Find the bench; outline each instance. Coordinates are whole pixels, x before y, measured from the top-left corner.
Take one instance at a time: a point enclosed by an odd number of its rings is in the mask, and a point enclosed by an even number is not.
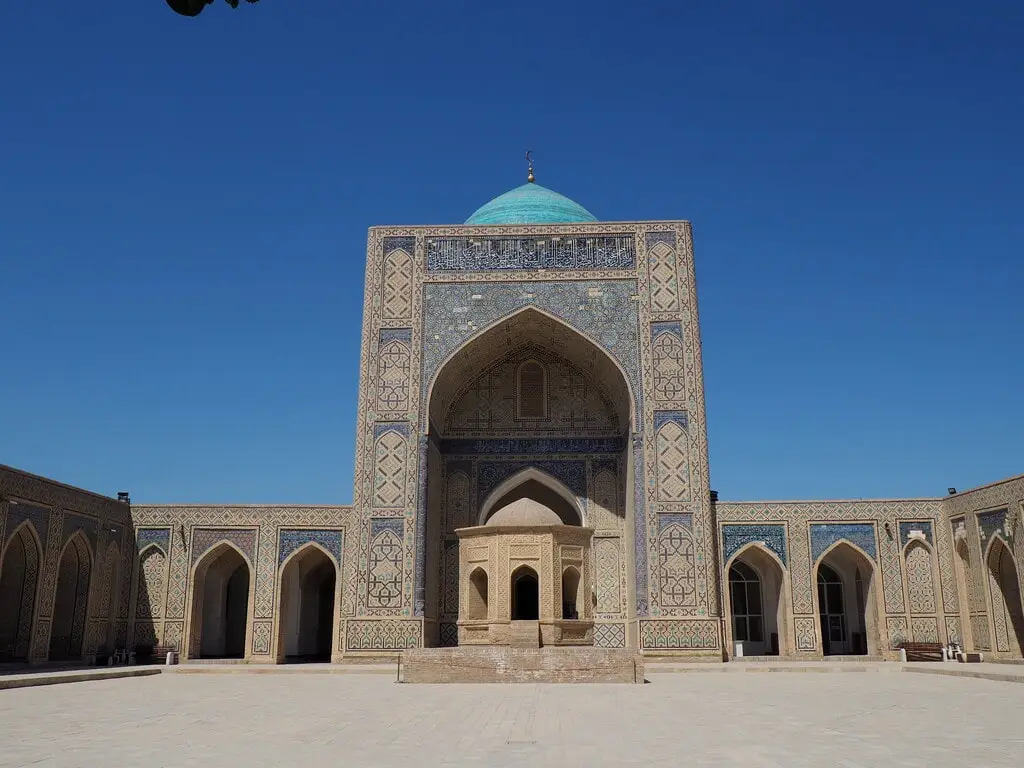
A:
[[[939,662],[943,661],[943,645],[939,643],[904,642],[899,645],[906,653],[907,661],[934,661]]]

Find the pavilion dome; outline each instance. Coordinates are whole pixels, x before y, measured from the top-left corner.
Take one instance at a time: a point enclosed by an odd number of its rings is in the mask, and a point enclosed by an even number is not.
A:
[[[558,224],[563,223],[596,222],[597,218],[580,205],[560,194],[531,181],[507,192],[493,199],[479,208],[464,223],[468,225]]]
[[[561,525],[564,523],[553,510],[537,501],[528,497],[523,497],[498,510],[486,521],[485,526],[538,526]]]

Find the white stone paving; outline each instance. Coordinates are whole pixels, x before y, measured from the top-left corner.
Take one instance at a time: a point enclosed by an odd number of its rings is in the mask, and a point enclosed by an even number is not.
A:
[[[0,766],[213,766],[235,768],[261,766],[431,766],[435,765],[528,766],[659,765],[776,767],[828,766],[855,767],[1024,766],[1024,684],[901,673],[787,674],[652,674],[648,685],[398,685],[384,675],[167,675],[0,691]]]

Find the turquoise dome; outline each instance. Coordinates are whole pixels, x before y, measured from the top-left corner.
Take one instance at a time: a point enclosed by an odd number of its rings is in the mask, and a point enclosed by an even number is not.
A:
[[[594,222],[598,220],[590,212],[575,202],[558,193],[532,182],[530,182],[509,191],[490,201],[478,209],[465,221],[466,225],[556,224],[561,223]]]

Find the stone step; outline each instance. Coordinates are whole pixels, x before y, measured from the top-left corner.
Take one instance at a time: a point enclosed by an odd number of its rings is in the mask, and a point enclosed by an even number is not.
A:
[[[540,628],[539,621],[512,620],[510,626],[510,634],[509,638],[510,646],[516,648],[525,648],[536,649],[541,647],[540,638]]]

